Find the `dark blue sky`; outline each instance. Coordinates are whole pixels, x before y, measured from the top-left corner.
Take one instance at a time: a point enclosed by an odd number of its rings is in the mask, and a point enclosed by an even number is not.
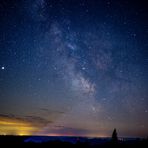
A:
[[[66,135],[97,136],[108,136],[115,126],[119,131],[121,136],[147,136],[148,130],[148,102],[147,93],[148,83],[147,79],[148,65],[147,53],[148,43],[148,33],[147,8],[146,1],[110,0],[19,0],[0,0],[0,119],[3,121],[27,124],[28,128],[22,132],[17,129],[13,130],[6,124],[0,122],[0,134],[19,134],[20,132],[26,134]]]

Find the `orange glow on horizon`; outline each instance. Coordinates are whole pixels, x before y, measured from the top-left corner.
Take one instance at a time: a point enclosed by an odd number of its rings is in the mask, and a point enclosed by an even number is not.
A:
[[[11,119],[3,117],[1,117],[0,120],[0,135],[21,135],[19,136],[24,135],[31,135],[37,131],[38,129],[39,128],[35,127],[30,123],[26,121],[24,121],[17,119]]]
[[[101,134],[99,135],[94,133],[90,133],[86,135],[75,134],[71,132],[63,133],[59,131],[59,134],[56,129],[54,134],[54,131],[50,132],[50,130],[49,129],[49,133],[45,133],[40,129],[44,128],[41,126],[37,126],[37,122],[36,124],[32,122],[26,121],[22,119],[13,118],[5,117],[0,117],[0,135],[17,135],[21,136],[26,135],[30,135],[47,136],[69,136],[86,137],[107,137],[107,135],[103,135]]]

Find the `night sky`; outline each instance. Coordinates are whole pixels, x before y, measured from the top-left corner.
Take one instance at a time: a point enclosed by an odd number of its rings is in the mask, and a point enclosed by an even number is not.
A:
[[[148,73],[148,9],[146,1],[140,0],[64,0],[0,0],[0,134],[35,135],[53,135],[96,136],[101,137],[106,136],[110,136],[114,128],[117,128],[118,136],[124,136],[143,137],[148,136],[148,81],[147,77]]]

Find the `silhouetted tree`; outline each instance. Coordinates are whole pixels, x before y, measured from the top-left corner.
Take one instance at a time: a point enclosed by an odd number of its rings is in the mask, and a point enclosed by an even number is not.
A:
[[[118,142],[118,138],[116,129],[114,129],[112,135],[112,140],[115,144],[116,143]]]

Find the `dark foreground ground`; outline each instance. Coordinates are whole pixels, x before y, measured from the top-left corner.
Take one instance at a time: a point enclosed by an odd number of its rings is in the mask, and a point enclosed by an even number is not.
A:
[[[67,139],[67,141],[63,141],[55,139],[56,140],[48,141],[48,140],[43,142],[39,141],[40,142],[36,141],[28,140],[31,138],[28,136],[0,136],[0,148],[8,146],[9,147],[40,147],[47,148],[45,147],[51,148],[60,147],[65,148],[63,147],[70,148],[74,148],[78,147],[87,148],[112,148],[110,147],[119,148],[148,148],[148,139],[144,139],[124,140],[121,141],[121,140],[116,143],[112,142],[111,139],[99,139],[83,140],[85,139],[79,140],[78,138],[78,140],[74,142],[70,141],[69,143]]]

